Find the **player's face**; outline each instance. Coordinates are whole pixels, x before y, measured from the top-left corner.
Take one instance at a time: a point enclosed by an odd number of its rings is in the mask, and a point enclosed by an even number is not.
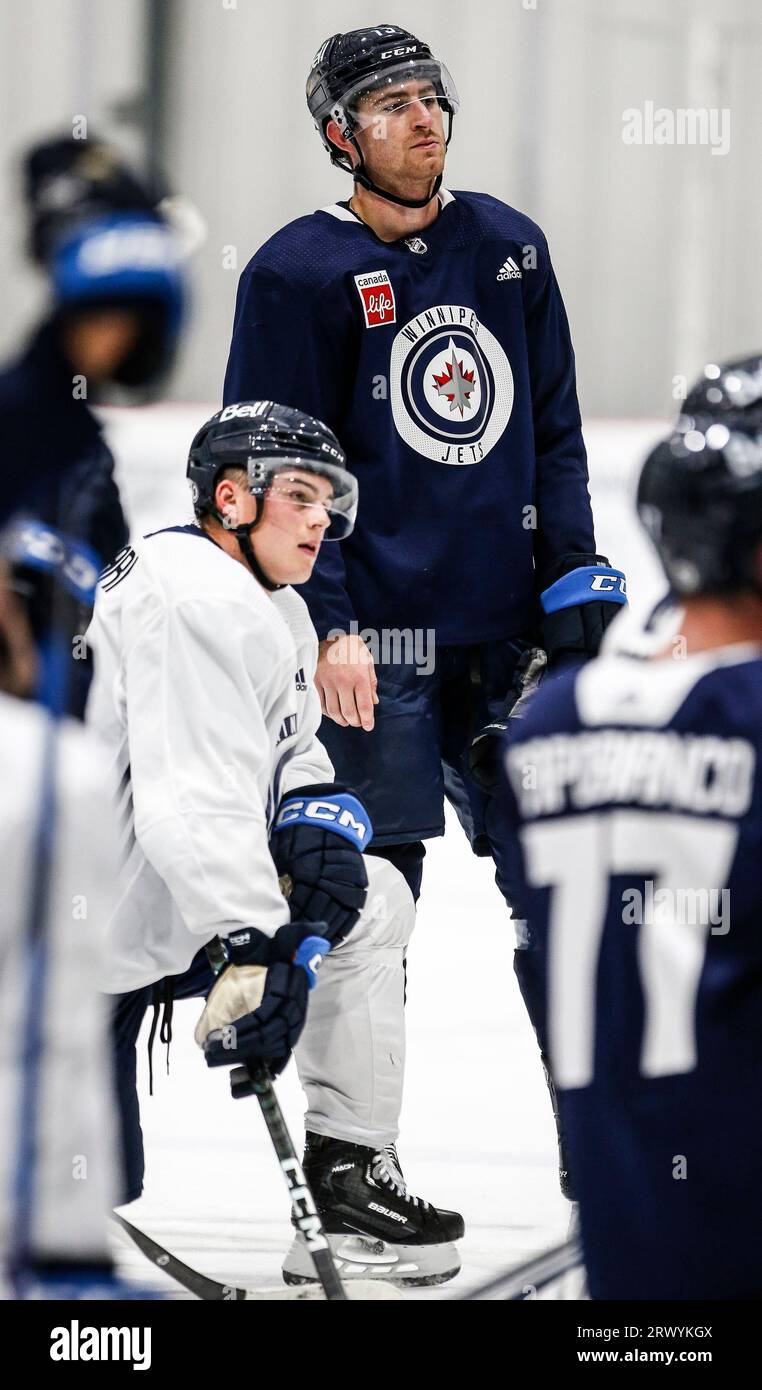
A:
[[[327,508],[333,498],[333,488],[327,479],[306,471],[295,469],[276,474],[267,492],[262,521],[252,534],[258,560],[269,577],[276,583],[300,584],[309,580],[326,530],[330,524],[331,517]]]
[[[443,171],[446,151],[443,113],[431,81],[410,81],[360,98],[356,112],[357,136],[366,166],[374,182],[403,196],[407,190],[417,195],[422,187],[425,191]]]

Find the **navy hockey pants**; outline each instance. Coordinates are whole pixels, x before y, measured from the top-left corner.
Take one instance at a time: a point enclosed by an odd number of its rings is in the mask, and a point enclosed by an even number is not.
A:
[[[145,1014],[151,1005],[164,1008],[164,1020],[161,1027],[160,1041],[168,1045],[171,1035],[171,1010],[173,1001],[195,997],[205,998],[211,988],[214,978],[203,948],[196,956],[185,973],[143,988],[115,997],[112,1019],[112,1036],[115,1064],[115,1078],[123,1157],[123,1186],[119,1204],[136,1200],[142,1193],[145,1162],[137,1085],[137,1041]]]

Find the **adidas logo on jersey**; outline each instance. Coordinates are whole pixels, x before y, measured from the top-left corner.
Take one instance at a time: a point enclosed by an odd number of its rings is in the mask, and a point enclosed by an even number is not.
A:
[[[304,669],[300,667],[296,674],[295,678],[296,690],[299,692],[306,692],[307,686]]]
[[[497,281],[504,281],[522,278],[522,273],[518,266],[512,257],[509,257],[504,263],[500,269],[496,277]]]

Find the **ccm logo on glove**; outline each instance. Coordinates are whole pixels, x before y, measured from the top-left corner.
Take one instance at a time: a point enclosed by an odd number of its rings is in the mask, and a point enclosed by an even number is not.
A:
[[[301,824],[328,828],[350,840],[360,851],[368,845],[372,836],[371,823],[366,811],[357,798],[348,793],[341,793],[331,800],[299,797],[284,800],[279,809],[274,826],[275,832],[290,825]]]

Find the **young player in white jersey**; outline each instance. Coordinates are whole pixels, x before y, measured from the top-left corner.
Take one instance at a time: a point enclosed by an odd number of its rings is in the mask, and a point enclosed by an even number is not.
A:
[[[74,634],[82,632],[81,609],[91,607],[99,565],[93,553],[31,517],[13,524],[0,535],[0,860],[3,866],[0,925],[0,1243],[2,1296],[26,1299],[114,1299],[148,1296],[136,1287],[131,1290],[113,1275],[107,1235],[109,1211],[117,1192],[115,1128],[108,1013],[98,987],[100,932],[113,906],[113,886],[118,861],[116,824],[98,742],[73,720],[55,717],[67,705],[66,686]]]
[[[307,580],[324,538],[338,539],[352,530],[358,490],[335,436],[317,420],[269,401],[229,405],[200,429],[192,445],[188,468],[197,522],[155,533],[122,553],[101,578],[91,633],[97,672],[87,716],[111,746],[121,789],[126,844],[119,902],[109,927],[107,989],[120,995],[116,1008],[117,1069],[128,1167],[127,1200],[140,1195],[143,1161],[135,1082],[135,1040],[154,986],[168,978],[172,997],[209,996],[195,1034],[210,1066],[265,1058],[277,1073],[301,1035],[296,1057],[307,1098],[305,1172],[344,1275],[366,1273],[371,1248],[381,1276],[411,1283],[439,1282],[457,1273],[462,1218],[411,1197],[394,1162],[404,1060],[404,955],[415,915],[411,893],[393,865],[362,857],[372,833],[367,813],[351,792],[335,783],[332,765],[315,735],[322,715],[313,683],[318,643],[306,606],[290,585]],[[287,1282],[311,1279],[311,1259],[298,1236],[283,1268]],[[229,963],[214,984],[204,946],[219,936]],[[307,1010],[312,958],[331,947]]]

